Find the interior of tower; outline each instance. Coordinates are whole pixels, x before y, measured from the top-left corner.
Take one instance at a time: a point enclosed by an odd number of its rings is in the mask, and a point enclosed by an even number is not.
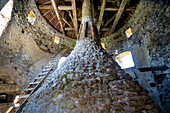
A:
[[[170,0],[0,0],[0,113],[170,113],[170,20]]]

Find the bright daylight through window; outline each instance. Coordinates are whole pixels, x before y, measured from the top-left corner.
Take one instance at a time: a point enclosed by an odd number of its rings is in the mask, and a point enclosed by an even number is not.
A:
[[[11,15],[13,7],[13,0],[9,0],[6,4],[2,9],[0,12],[0,37],[7,26],[9,22],[11,19]]]
[[[128,68],[135,67],[135,66],[132,55],[130,51],[126,51],[126,52],[121,53],[118,55],[117,55],[115,59],[118,64],[120,65],[121,69],[127,69]]]

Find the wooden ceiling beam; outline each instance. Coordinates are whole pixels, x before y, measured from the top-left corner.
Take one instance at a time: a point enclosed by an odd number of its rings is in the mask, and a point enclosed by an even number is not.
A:
[[[65,23],[70,27],[72,28],[72,27],[67,21],[65,18],[62,18]]]
[[[67,31],[74,31],[75,29],[71,27],[65,27],[64,29]]]
[[[41,9],[52,9],[52,6],[50,5],[39,5],[38,8]]]
[[[77,14],[76,1],[75,0],[71,0],[72,5],[73,19],[73,23],[75,28],[75,32],[77,36],[78,30],[78,25]]]
[[[52,5],[56,14],[60,24],[61,30],[63,32],[64,36],[65,34],[61,20],[61,16],[60,15],[55,1],[53,0],[51,0]]]
[[[48,2],[44,2],[43,4],[40,5],[44,5],[51,4],[51,1],[46,1]]]
[[[58,5],[58,10],[72,10],[72,6],[64,6],[60,5],[59,7]]]
[[[128,0],[122,0],[120,7],[116,15],[116,17],[110,31],[109,34],[112,34],[114,31],[116,27],[123,12],[125,7]]]
[[[110,21],[107,21],[105,25],[102,27],[105,27],[115,18],[117,13],[113,16],[113,17],[108,20]]]
[[[99,32],[100,30],[100,28],[102,23],[104,12],[106,1],[107,0],[103,0],[102,3],[101,9],[100,12],[99,19],[97,24],[97,28]]]
[[[114,8],[106,8],[103,10],[108,11],[118,11],[120,9],[116,7]],[[134,8],[130,8],[132,7],[126,9],[123,11],[134,11],[136,9]],[[98,10],[102,9],[101,8],[101,6],[98,6]]]

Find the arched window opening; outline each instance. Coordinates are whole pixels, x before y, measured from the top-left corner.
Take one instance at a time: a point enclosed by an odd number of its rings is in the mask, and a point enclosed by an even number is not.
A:
[[[67,57],[61,57],[58,63],[58,67],[60,67],[61,64],[65,61]]]
[[[121,53],[115,57],[116,62],[120,65],[121,69],[125,69],[135,67],[134,61],[132,55],[130,51],[126,51],[126,52]]]
[[[0,12],[0,37],[7,26],[9,22],[11,19],[12,12],[13,6],[13,0],[9,0],[6,4],[2,9]]]

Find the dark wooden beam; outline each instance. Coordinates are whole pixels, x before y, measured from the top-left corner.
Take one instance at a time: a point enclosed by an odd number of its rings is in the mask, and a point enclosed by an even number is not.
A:
[[[117,24],[118,24],[120,18],[123,12],[125,7],[128,0],[122,0],[120,7],[116,15],[116,17],[110,31],[109,34],[112,34],[113,33],[115,29]]]
[[[113,17],[108,20],[110,21],[107,21],[105,25],[102,27],[105,27],[115,18],[117,13],[113,16]]]
[[[104,12],[106,1],[107,0],[103,0],[102,3],[101,9],[100,12],[99,19],[97,24],[97,28],[99,32],[102,22],[104,13]]]
[[[44,16],[53,10],[51,8],[50,10],[44,13],[43,16]]]
[[[64,36],[65,34],[61,20],[61,16],[60,15],[56,4],[54,0],[51,0],[52,5],[56,14],[60,24],[61,30],[63,32]]]

